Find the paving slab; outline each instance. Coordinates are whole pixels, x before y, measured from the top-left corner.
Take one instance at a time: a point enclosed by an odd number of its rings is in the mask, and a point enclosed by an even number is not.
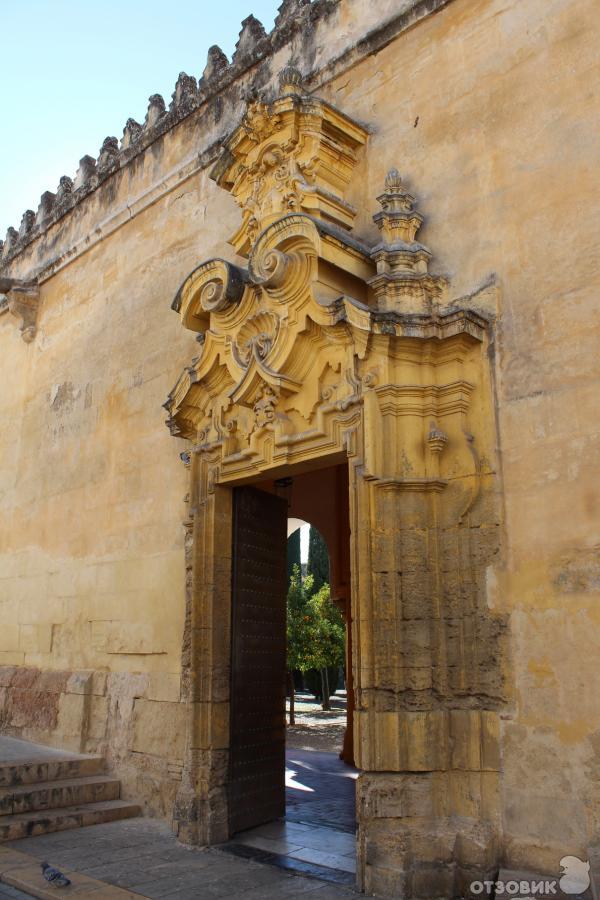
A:
[[[344,884],[328,884],[303,874],[296,874],[250,859],[244,859],[215,849],[189,848],[178,843],[168,823],[161,820],[145,819],[139,817],[66,832],[51,833],[3,844],[4,852],[15,851],[35,857],[37,867],[43,858],[63,871],[105,883],[106,894],[96,891],[89,894],[91,900],[121,900],[122,895],[115,893],[117,889],[128,891],[138,900],[140,895],[151,900],[198,900],[199,895],[205,900],[267,900],[305,895],[320,900],[341,900],[356,897],[356,891]],[[52,888],[49,896],[56,898],[58,892]]]

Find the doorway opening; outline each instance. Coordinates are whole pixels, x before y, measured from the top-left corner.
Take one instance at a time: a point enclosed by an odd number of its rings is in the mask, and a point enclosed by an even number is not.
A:
[[[340,884],[354,884],[356,815],[353,740],[352,635],[350,597],[350,541],[347,464],[340,464],[234,488],[232,613],[231,718],[229,790],[229,851]]]

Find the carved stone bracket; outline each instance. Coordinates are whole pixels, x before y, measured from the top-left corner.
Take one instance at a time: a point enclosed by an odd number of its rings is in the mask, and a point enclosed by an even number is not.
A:
[[[6,307],[11,314],[20,321],[19,327],[23,340],[29,344],[35,338],[37,331],[37,320],[39,301],[39,289],[36,283],[7,278],[0,278],[0,293],[6,294]]]

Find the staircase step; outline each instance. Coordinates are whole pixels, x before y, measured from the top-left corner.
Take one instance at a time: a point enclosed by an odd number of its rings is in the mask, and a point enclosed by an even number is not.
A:
[[[103,823],[138,816],[141,811],[139,805],[121,800],[108,800],[99,802],[61,808],[0,816],[0,841],[17,840],[27,837]]]
[[[17,786],[7,789],[0,789],[0,817],[28,812],[75,806],[120,798],[120,783],[118,779],[99,775],[72,779],[64,779],[56,781]]]
[[[103,757],[97,756],[74,756],[70,758],[54,758],[50,757],[46,760],[34,761],[13,762],[0,764],[0,788],[31,784],[103,774],[105,765]]]

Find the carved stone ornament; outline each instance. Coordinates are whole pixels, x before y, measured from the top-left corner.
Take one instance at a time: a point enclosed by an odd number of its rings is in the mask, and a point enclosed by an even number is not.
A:
[[[253,408],[255,420],[255,427],[260,428],[266,426],[272,423],[275,418],[275,409],[278,398],[277,393],[269,385],[265,384],[260,391],[256,401],[255,402]]]
[[[293,70],[282,73],[282,87],[295,89],[270,103],[252,94],[240,125],[226,141],[211,176],[236,199],[241,209],[241,225],[230,241],[237,253],[249,259],[245,267],[217,257],[201,263],[183,282],[172,305],[187,328],[199,333],[200,354],[185,371],[165,402],[171,431],[208,449],[221,446],[220,478],[233,477],[268,464],[287,464],[341,444],[343,430],[354,427],[358,410],[364,406],[383,418],[393,415],[402,442],[402,415],[423,417],[425,430],[430,421],[461,414],[470,387],[458,372],[444,389],[398,389],[408,379],[418,383],[420,376],[403,370],[401,360],[418,360],[423,353],[434,361],[451,343],[458,358],[482,338],[485,322],[475,313],[441,307],[446,281],[427,272],[431,253],[414,239],[422,220],[396,169],[388,173],[375,220],[382,237],[373,248],[363,244],[349,233],[355,213],[344,195],[367,138],[367,130],[325,102],[301,93],[301,75]],[[438,465],[423,457],[407,464],[406,485],[443,484]],[[438,459],[446,439],[441,424],[430,430],[426,445]],[[374,443],[369,465],[375,470],[384,451]]]
[[[367,134],[364,129],[323,101],[302,94],[299,73],[289,68],[282,73],[282,89],[288,92],[270,104],[257,97],[249,102],[241,125],[225,142],[223,153],[210,175],[219,185],[230,191],[242,209],[242,225],[230,240],[238,253],[247,256],[258,234],[273,221],[288,212],[306,212],[320,219],[326,219],[346,230],[352,226],[356,212],[345,199],[344,194]],[[289,81],[294,83],[291,94]]]
[[[39,302],[39,287],[34,283],[8,278],[0,278],[0,293],[5,294],[7,299],[6,306],[8,310],[19,322],[19,327],[23,340],[29,344],[35,338],[37,331],[37,318]]]

